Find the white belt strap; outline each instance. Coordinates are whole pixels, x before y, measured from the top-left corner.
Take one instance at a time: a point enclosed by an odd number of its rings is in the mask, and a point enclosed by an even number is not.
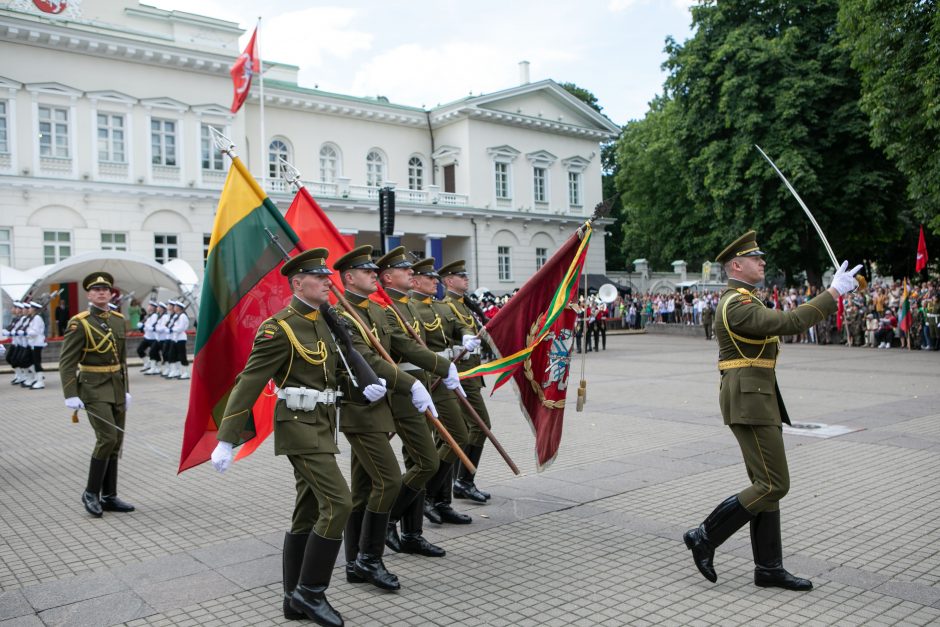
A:
[[[335,404],[342,393],[334,389],[319,390],[302,387],[287,387],[277,389],[277,397],[286,401],[287,408],[292,410],[313,411],[317,404]]]

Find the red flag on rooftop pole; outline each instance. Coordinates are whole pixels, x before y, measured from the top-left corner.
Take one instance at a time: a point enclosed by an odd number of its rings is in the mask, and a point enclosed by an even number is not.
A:
[[[929,259],[926,246],[923,224],[921,225],[917,252],[916,254],[915,271],[919,272],[925,268]]]
[[[233,80],[234,95],[231,109],[231,113],[237,113],[244,103],[249,93],[252,77],[260,71],[260,59],[257,44],[257,26],[246,48],[229,69]]]

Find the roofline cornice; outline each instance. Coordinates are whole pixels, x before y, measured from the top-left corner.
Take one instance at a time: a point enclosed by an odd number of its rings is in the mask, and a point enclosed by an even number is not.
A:
[[[431,123],[433,128],[439,128],[464,119],[472,119],[532,130],[536,130],[598,141],[605,141],[616,137],[617,133],[585,127],[547,119],[480,108],[473,104],[463,103],[462,105],[440,113],[431,113]]]
[[[185,70],[228,78],[228,69],[237,57],[239,51],[233,51],[230,55],[190,49],[183,49],[172,44],[172,39],[166,37],[166,43],[154,41],[158,36],[151,34],[135,37],[133,31],[108,32],[105,27],[94,25],[87,29],[77,28],[75,23],[71,22],[61,24],[27,19],[3,10],[0,14],[5,19],[0,22],[0,40],[25,45],[157,66],[170,66],[178,70]]]
[[[426,128],[427,121],[423,111],[408,111],[396,106],[385,106],[379,102],[371,103],[364,101],[347,100],[314,93],[298,92],[281,88],[272,88],[265,84],[265,107],[270,106],[337,116],[413,128]],[[253,90],[248,98],[248,102],[258,105],[260,101],[259,93]]]

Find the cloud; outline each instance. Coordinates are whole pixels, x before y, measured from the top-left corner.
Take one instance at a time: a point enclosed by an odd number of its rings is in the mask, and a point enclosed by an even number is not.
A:
[[[530,47],[494,46],[488,42],[449,42],[434,46],[415,44],[404,44],[378,54],[360,67],[353,79],[353,93],[357,95],[381,95],[389,97],[392,102],[417,106],[424,104],[428,107],[465,97],[472,91],[475,95],[500,90],[519,83],[518,61],[525,59],[533,63],[532,81],[542,79],[537,73],[540,66],[558,61],[574,60],[574,53],[561,47],[534,49]]]
[[[317,7],[308,9],[279,14],[263,22],[262,54],[266,59],[294,64],[305,68],[322,66],[327,58],[349,59],[352,55],[371,49],[374,34],[355,29],[351,25],[360,15],[356,9],[337,7]]]
[[[638,4],[646,2],[648,0],[610,0],[608,4],[608,9],[612,12],[623,12]]]

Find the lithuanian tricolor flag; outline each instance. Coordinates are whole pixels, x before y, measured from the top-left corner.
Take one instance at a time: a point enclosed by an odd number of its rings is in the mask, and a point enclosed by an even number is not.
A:
[[[211,236],[200,301],[188,412],[184,429],[179,472],[207,461],[217,443],[216,434],[228,396],[238,374],[246,365],[256,331],[262,321],[285,306],[291,295],[288,283],[278,272],[285,256],[264,230],[270,230],[289,252],[294,251],[297,236],[238,158],[234,157],[220,199]],[[270,411],[274,400],[262,396],[254,412]]]
[[[910,292],[908,286],[907,280],[905,277],[903,285],[903,293],[901,301],[901,304],[898,315],[898,325],[903,332],[908,333],[912,327],[913,319],[910,302]]]

